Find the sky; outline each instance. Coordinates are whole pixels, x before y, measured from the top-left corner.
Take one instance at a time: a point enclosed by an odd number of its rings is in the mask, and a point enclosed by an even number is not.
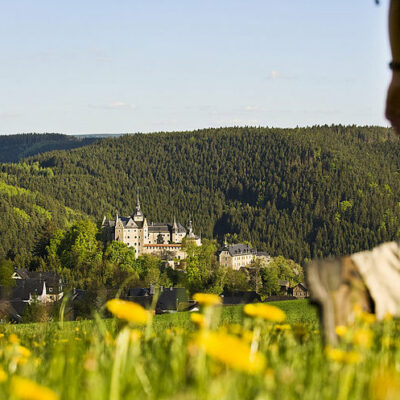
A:
[[[225,126],[255,126],[288,127],[330,124],[389,125],[384,117],[385,94],[390,77],[388,66],[390,55],[387,33],[387,13],[389,0],[382,0],[378,7],[373,0],[117,0],[55,1],[51,0],[0,0],[0,135],[33,132],[56,132],[69,134],[122,133],[187,130]]]

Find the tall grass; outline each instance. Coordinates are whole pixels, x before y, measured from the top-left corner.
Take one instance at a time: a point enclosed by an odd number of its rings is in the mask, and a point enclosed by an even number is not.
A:
[[[287,312],[286,322],[279,323],[263,318],[245,316],[242,307],[209,307],[202,310],[203,324],[192,322],[188,313],[157,316],[145,327],[134,326],[115,319],[74,322],[2,326],[0,342],[0,399],[46,399],[45,394],[40,397],[29,397],[36,390],[31,388],[24,398],[15,388],[26,384],[14,377],[20,377],[39,384],[38,394],[41,387],[50,388],[53,394],[61,399],[101,400],[106,399],[219,399],[239,400],[248,399],[372,399],[376,400],[400,398],[400,345],[399,324],[389,318],[385,322],[377,323],[362,313],[353,329],[341,329],[342,341],[337,349],[325,349],[322,343],[315,311],[306,301],[272,303]]]

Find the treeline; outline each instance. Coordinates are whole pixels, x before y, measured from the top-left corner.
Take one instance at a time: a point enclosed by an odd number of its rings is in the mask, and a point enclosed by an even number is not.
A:
[[[67,150],[87,145],[94,142],[96,138],[79,138],[74,136],[70,136],[62,134],[48,133],[44,134],[28,133],[29,134],[7,135],[0,136],[0,162],[16,162],[26,157],[53,150]]]
[[[174,269],[155,255],[146,254],[136,257],[134,249],[121,242],[115,241],[105,244],[101,240],[101,233],[94,223],[88,219],[77,221],[67,228],[56,230],[49,240],[39,266],[40,270],[48,270],[57,271],[63,279],[65,285],[70,288],[77,288],[96,291],[102,288],[117,289],[123,290],[133,286],[146,287],[152,285],[168,287],[175,286],[185,287],[190,293],[203,292],[216,293],[253,290],[264,296],[278,294],[280,290],[279,280],[288,280],[292,287],[304,279],[302,268],[291,260],[287,260],[280,256],[274,259],[268,265],[259,260],[252,263],[248,269],[238,271],[220,266],[217,259],[218,243],[214,240],[204,239],[201,246],[196,246],[192,241],[184,239],[183,246],[187,254],[186,260],[180,260]],[[6,275],[0,270],[0,277]]]
[[[399,237],[400,205],[400,173],[399,143],[389,129],[375,127],[337,126],[317,126],[309,128],[286,129],[254,128],[232,128],[208,129],[194,132],[139,134],[106,139],[75,150],[45,153],[24,160],[29,169],[17,164],[2,165],[2,176],[7,183],[41,193],[49,202],[53,198],[69,207],[90,215],[100,222],[102,216],[128,215],[133,212],[136,199],[136,189],[140,188],[142,208],[150,221],[172,221],[174,215],[183,223],[193,217],[195,232],[206,238],[217,238],[221,244],[225,233],[236,234],[239,241],[248,241],[260,250],[265,250],[274,256],[281,255],[301,263],[314,257],[343,254],[369,248],[381,242]]]

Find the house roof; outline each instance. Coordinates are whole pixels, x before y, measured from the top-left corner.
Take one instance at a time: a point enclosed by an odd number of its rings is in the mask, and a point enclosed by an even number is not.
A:
[[[218,255],[222,252],[227,250],[232,257],[244,255],[253,254],[253,255],[257,253],[255,249],[246,244],[234,244],[226,246],[220,248],[217,253]]]
[[[257,302],[260,302],[261,300],[260,296],[255,292],[257,291],[235,291],[231,292],[227,291],[224,291],[223,294],[222,301],[224,305],[241,304],[245,304]]]
[[[302,282],[297,285],[293,287],[295,288],[296,287],[298,287],[306,291],[308,291],[308,290],[307,286],[305,282]]]
[[[15,268],[14,271],[14,273],[18,274],[22,279],[28,279],[29,277],[28,271],[25,269],[19,268]]]
[[[177,310],[177,302],[188,302],[188,297],[185,288],[174,288],[170,287],[172,288],[167,288],[162,291],[157,302],[157,308],[164,310]]]

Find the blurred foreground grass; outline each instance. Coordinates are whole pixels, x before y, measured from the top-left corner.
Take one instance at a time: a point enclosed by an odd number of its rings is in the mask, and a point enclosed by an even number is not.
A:
[[[156,316],[146,325],[135,325],[133,317],[130,324],[117,319],[56,323],[0,326],[0,399],[44,400],[67,399],[100,400],[104,399],[121,400],[130,398],[151,399],[233,399],[372,399],[376,400],[400,398],[400,345],[399,324],[390,318],[381,323],[376,323],[372,316],[361,313],[353,329],[338,328],[343,341],[338,348],[323,348],[315,309],[305,300],[270,303],[251,308],[235,307],[204,307],[200,314],[182,313]],[[286,313],[286,321],[275,305]]]

